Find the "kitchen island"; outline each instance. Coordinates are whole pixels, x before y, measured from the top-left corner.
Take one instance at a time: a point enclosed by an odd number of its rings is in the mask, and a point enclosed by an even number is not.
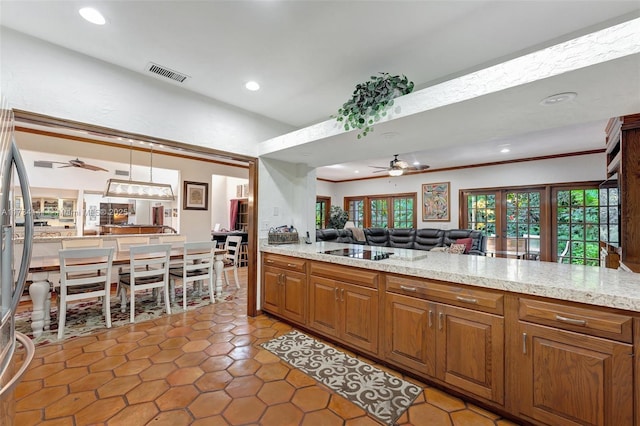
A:
[[[329,243],[262,246],[262,309],[303,329],[433,384],[461,394],[481,404],[525,422],[543,425],[639,425],[640,363],[637,354],[640,348],[640,274],[602,268],[544,262]],[[386,259],[380,252],[393,252]]]

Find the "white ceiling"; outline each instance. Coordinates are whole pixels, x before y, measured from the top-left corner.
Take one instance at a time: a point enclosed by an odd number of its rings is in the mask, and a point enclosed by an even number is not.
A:
[[[191,76],[181,87],[299,128],[327,120],[349,97],[356,84],[381,71],[408,75],[418,90],[640,16],[639,1],[303,1],[93,1],[109,21],[103,26],[94,26],[81,19],[76,10],[85,3],[77,1],[1,1],[0,24],[13,29],[143,74],[149,61]],[[384,124],[358,146],[341,152],[340,138],[305,149],[304,155],[294,150],[281,153],[280,160],[313,162],[307,159],[314,157],[319,177],[336,180],[372,176],[369,165],[386,166],[394,153],[409,161],[414,158],[435,168],[596,149],[604,146],[604,123],[610,116],[640,112],[640,89],[635,79],[622,92],[614,90],[620,103],[603,99],[612,85],[625,83],[611,80],[611,69],[604,67],[599,79],[600,69],[574,77],[577,81],[560,77],[539,82],[525,97],[521,89],[441,111],[435,116],[442,127],[434,131],[432,121],[417,118]],[[578,91],[579,100],[588,98],[570,118],[536,116],[536,123],[521,124],[528,119],[528,109],[512,107],[523,99],[533,99],[563,91]],[[640,71],[637,56],[626,63],[624,76]],[[444,143],[446,128],[455,130],[457,143],[451,147]],[[256,80],[263,86],[259,92],[248,92],[243,85],[248,80]],[[341,162],[341,158],[354,161],[343,167],[320,167]],[[510,154],[496,154],[499,146],[510,143]],[[438,144],[420,143],[426,139],[438,139]]]

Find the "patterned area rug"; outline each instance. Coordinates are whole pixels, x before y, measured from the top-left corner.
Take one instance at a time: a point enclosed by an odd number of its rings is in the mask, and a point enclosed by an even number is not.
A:
[[[90,334],[97,331],[106,330],[105,320],[102,311],[102,304],[97,299],[73,303],[68,306],[65,327],[65,333],[62,340],[73,338]],[[58,311],[55,301],[52,301],[50,330],[45,330],[42,335],[37,338],[33,338],[31,326],[31,310],[27,310],[17,313],[15,317],[16,330],[31,338],[37,347],[52,342],[58,342],[57,336],[58,324]],[[165,309],[164,303],[157,303],[150,291],[146,293],[136,293],[135,323],[151,320],[167,315]],[[112,296],[111,301],[111,311],[112,327],[116,327],[129,324],[129,317],[128,304],[126,313],[121,312],[119,298]],[[192,295],[189,289],[187,301],[187,311],[206,305],[210,303],[209,294],[200,295]],[[184,312],[182,308],[182,287],[176,287],[175,301],[171,306],[172,314]],[[235,292],[223,292],[222,299],[228,301],[238,298]]]
[[[423,390],[419,387],[412,384],[335,349],[323,343],[319,342],[296,330],[262,344],[265,349],[273,353],[294,367],[299,369],[313,378],[364,409],[383,423],[391,426],[413,402]]]

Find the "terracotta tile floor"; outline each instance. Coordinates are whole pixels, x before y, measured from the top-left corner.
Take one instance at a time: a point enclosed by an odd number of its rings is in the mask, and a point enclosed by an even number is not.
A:
[[[363,426],[380,424],[363,410],[282,361],[258,345],[291,330],[290,326],[265,315],[254,318],[246,316],[246,286],[237,292],[238,299],[151,321],[99,332],[93,335],[38,347],[32,364],[16,391],[16,426],[45,425],[159,425],[278,425]],[[506,426],[515,424],[483,409],[411,379],[406,379],[425,387],[424,391],[398,421],[398,425],[495,425]],[[241,271],[241,278],[246,284],[246,271]]]

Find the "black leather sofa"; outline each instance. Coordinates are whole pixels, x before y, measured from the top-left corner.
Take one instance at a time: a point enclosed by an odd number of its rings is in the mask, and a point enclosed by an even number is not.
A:
[[[421,229],[405,228],[390,229],[386,228],[364,228],[365,241],[356,241],[351,230],[347,229],[316,229],[316,241],[326,241],[342,243],[363,244],[374,246],[392,247],[425,250],[430,250],[436,247],[447,247],[461,239],[472,238],[472,244],[468,254],[479,255],[486,255],[486,238],[480,231],[465,229],[449,229],[425,228]]]

